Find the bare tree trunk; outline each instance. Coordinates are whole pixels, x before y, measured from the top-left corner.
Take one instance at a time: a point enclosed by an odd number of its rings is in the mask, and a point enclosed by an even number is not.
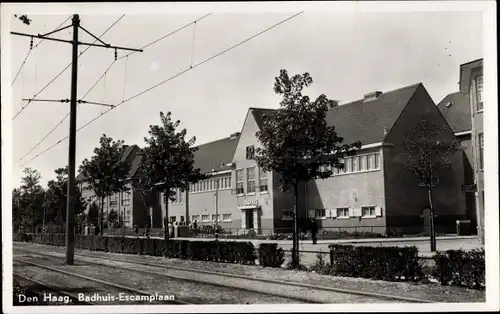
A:
[[[168,220],[169,214],[169,209],[168,205],[169,195],[170,189],[165,189],[164,195],[165,209],[165,241],[168,241],[169,239],[169,232],[170,230],[168,225],[169,223],[169,218]]]
[[[432,187],[431,187],[429,188],[428,189],[429,207],[430,223],[430,240],[431,252],[435,252],[436,250],[436,238],[434,220],[434,212],[432,200]]]
[[[99,220],[99,233],[102,237],[103,234],[104,222],[104,201],[105,197],[104,196],[101,200],[101,214]]]
[[[298,243],[299,243],[298,230],[298,203],[299,199],[298,190],[298,183],[296,182],[294,183],[295,203],[293,219],[293,234],[292,255],[292,267],[294,268],[298,268],[299,264]]]

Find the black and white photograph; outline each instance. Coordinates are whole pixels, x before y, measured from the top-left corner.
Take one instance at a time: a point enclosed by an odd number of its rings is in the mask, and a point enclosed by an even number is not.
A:
[[[498,98],[495,1],[355,1],[293,2],[265,1],[261,2],[175,2],[1,3],[2,237],[3,313],[184,313],[406,311],[499,311]]]

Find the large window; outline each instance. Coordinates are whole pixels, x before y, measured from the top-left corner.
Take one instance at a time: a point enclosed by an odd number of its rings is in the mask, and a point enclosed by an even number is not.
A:
[[[262,168],[259,167],[259,191],[262,192],[267,192],[268,190],[268,176],[267,172],[263,171]]]
[[[198,215],[192,215],[192,222],[197,221],[198,223],[200,216]]]
[[[283,215],[282,219],[285,220],[292,220],[293,218],[293,210],[283,210]]]
[[[204,222],[208,222],[210,217],[208,216],[210,215],[202,215],[202,221]]]
[[[315,209],[315,218],[325,218],[326,216],[326,210],[324,209]]]
[[[236,193],[237,195],[244,194],[244,170],[242,169],[238,169],[240,170],[236,170]]]
[[[345,218],[349,217],[349,208],[337,208],[337,218],[338,218],[347,217]]]
[[[484,169],[484,137],[483,133],[481,133],[478,135],[479,147],[479,165],[481,170]]]
[[[372,217],[376,216],[376,214],[375,207],[371,206],[369,207],[362,207],[362,216],[367,217]]]
[[[479,111],[483,110],[483,101],[482,97],[483,91],[483,77],[482,75],[476,77],[476,82],[477,100],[477,110]]]
[[[117,198],[117,194],[113,194],[115,195],[110,196],[110,206],[115,207],[113,206],[117,206],[118,202]]]
[[[217,214],[212,214],[212,221],[220,221],[220,214],[215,215]]]
[[[176,216],[170,216],[170,222],[172,223],[176,221]]]
[[[255,167],[249,167],[251,168],[247,168],[247,193],[255,193],[256,188],[255,187]]]
[[[122,196],[121,205],[130,205],[130,193],[126,191],[124,191],[123,193],[122,191]]]
[[[373,153],[369,154],[365,154],[357,156],[349,157],[344,158],[339,160],[339,162],[344,164],[343,169],[336,169],[338,168],[333,169],[333,175],[336,175],[348,173],[353,173],[379,169],[379,153]]]
[[[223,214],[222,219],[223,217],[223,221],[229,221],[233,220],[231,218],[231,213],[225,213],[227,214]]]

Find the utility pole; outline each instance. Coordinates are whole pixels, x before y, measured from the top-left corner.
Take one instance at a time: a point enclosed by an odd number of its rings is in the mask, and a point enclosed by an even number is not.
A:
[[[216,183],[215,192],[215,204],[216,220],[215,235],[215,239],[218,239],[219,235],[219,219],[218,206],[218,202],[219,184],[219,179],[215,179],[215,185]]]
[[[37,35],[20,33],[16,32],[11,32],[11,34],[20,36],[31,37],[31,46],[33,43],[33,38],[62,42],[72,44],[72,65],[71,88],[70,111],[70,125],[68,163],[68,175],[67,198],[66,231],[66,265],[74,265],[74,222],[75,190],[76,186],[75,173],[76,128],[77,108],[77,103],[87,103],[83,100],[77,101],[78,51],[78,45],[84,45],[98,47],[115,49],[115,61],[117,58],[117,49],[142,52],[144,50],[112,46],[107,44],[81,26],[80,25],[80,19],[78,14],[74,14],[72,20],[72,24],[43,35]],[[71,27],[73,28],[73,40],[71,41],[55,38],[46,37],[50,35]],[[81,29],[101,43],[102,44],[87,43],[78,41],[78,30]],[[34,99],[28,99],[29,103]],[[98,105],[111,106],[105,104]]]

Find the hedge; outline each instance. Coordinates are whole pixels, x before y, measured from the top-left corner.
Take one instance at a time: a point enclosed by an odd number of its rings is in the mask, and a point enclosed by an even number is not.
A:
[[[463,286],[472,289],[482,290],[485,289],[485,254],[484,249],[478,249],[469,251],[459,250],[450,250],[443,252],[437,252],[434,258],[436,267],[433,275],[440,281],[442,285],[450,285]]]
[[[254,266],[256,257],[254,247],[251,242],[199,241],[177,240],[173,239],[166,242],[160,239],[131,238],[121,237],[104,237],[95,235],[83,236],[76,235],[75,238],[75,247],[95,251],[102,251],[115,253],[136,254],[142,254],[154,256],[163,256],[169,258],[174,258],[194,260],[245,264]],[[27,234],[13,234],[14,241],[32,242],[36,243],[61,246],[65,245],[65,234],[43,234],[34,236]]]
[[[284,262],[284,252],[282,248],[278,248],[278,243],[261,243],[258,250],[259,252],[259,262],[261,266],[268,267],[275,267],[279,268]]]
[[[423,278],[422,266],[419,262],[418,251],[417,247],[375,247],[343,245],[330,245],[329,247],[333,256],[333,264],[326,267],[324,271],[331,275],[336,275],[352,277],[360,277],[378,280],[395,281],[417,281]]]

